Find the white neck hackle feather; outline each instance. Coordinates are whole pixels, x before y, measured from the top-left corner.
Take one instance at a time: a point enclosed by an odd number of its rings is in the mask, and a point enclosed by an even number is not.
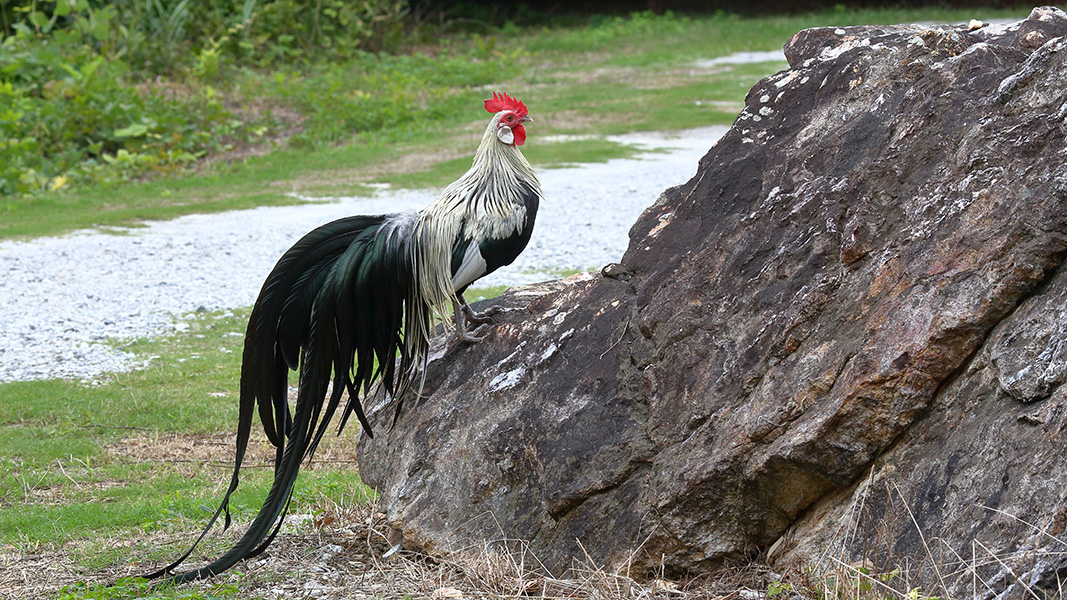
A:
[[[500,111],[490,120],[474,158],[472,166],[465,174],[446,188],[438,197],[419,212],[415,231],[412,258],[417,295],[429,306],[434,317],[429,324],[430,329],[438,322],[449,323],[448,314],[457,298],[457,290],[453,289],[451,268],[453,245],[460,236],[480,242],[490,238],[501,239],[519,231],[526,221],[524,197],[531,190],[540,198],[542,194],[540,184],[532,168],[516,145],[504,142],[510,131],[498,136],[498,127],[508,111]],[[420,340],[406,340],[405,345],[410,349],[427,347],[431,331],[418,327],[410,333]],[[424,357],[414,357],[413,365],[422,364]]]

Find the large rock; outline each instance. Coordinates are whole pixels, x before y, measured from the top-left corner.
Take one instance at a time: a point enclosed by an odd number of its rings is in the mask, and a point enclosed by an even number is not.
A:
[[[409,544],[439,554],[486,540],[520,540],[554,573],[590,558],[600,565],[697,573],[768,548],[775,565],[870,561],[883,570],[906,566],[910,580],[933,592],[996,595],[1022,580],[1036,589],[1067,577],[1067,324],[1067,40],[1067,14],[1045,7],[1013,26],[923,26],[825,28],[802,31],[785,46],[790,68],[754,86],[734,127],[704,156],[692,181],[666,191],[634,224],[627,254],[604,272],[513,291],[499,300],[508,308],[477,346],[441,341],[428,369],[423,398],[407,400],[398,425],[389,431],[392,405],[376,407],[377,437],[360,442],[361,473],[380,492],[388,517]]]

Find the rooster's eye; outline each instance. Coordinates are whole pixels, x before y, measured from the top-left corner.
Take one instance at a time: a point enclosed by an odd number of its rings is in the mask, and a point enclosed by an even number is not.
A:
[[[507,121],[510,122],[511,122],[514,120],[514,116],[512,115],[508,115],[507,117]]]

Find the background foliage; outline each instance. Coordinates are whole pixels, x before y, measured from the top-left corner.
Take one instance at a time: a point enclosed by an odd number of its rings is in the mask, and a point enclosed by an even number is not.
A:
[[[2,10],[5,35],[0,47],[0,195],[38,193],[76,184],[124,181],[151,171],[172,171],[207,155],[264,137],[281,125],[271,112],[238,111],[242,83],[254,78],[268,93],[308,114],[338,89],[338,71],[347,66],[349,76],[379,78],[387,91],[403,86],[402,65],[377,59],[366,50],[379,48],[399,33],[408,8],[404,0],[315,0],[251,0],[208,2],[185,0],[123,0],[107,3],[84,0],[14,0]],[[409,94],[389,96],[387,103],[369,102],[370,94],[356,93],[340,100],[360,115],[358,122],[347,120],[331,125],[357,131],[396,121],[416,109],[419,99]],[[315,71],[323,76],[311,85],[296,70],[325,63],[335,67]],[[292,67],[274,78],[255,78],[255,69]]]
[[[44,205],[53,217],[74,200],[63,197],[71,190],[94,190],[164,174],[204,169],[216,157],[241,158],[283,149],[321,148],[407,136],[456,119],[491,83],[519,79],[528,87],[557,76],[536,61],[559,60],[622,44],[630,48],[660,48],[659,52],[619,52],[614,60],[620,66],[669,61],[661,52],[689,55],[663,39],[664,34],[692,44],[693,21],[690,17],[644,12],[614,16],[552,14],[523,4],[445,2],[439,0],[65,0],[6,0],[0,8],[0,212],[11,224]],[[701,26],[715,35],[700,41],[717,50],[747,50],[766,38],[787,39],[804,20],[761,18],[758,34],[744,17],[719,11]],[[686,103],[653,104],[634,121],[640,128],[652,120],[664,128]],[[847,22],[844,5],[823,14]],[[574,102],[580,95],[580,82],[566,100]]]

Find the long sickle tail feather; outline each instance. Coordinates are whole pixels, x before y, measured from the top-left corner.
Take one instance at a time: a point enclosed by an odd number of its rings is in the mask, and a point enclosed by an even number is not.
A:
[[[376,380],[395,399],[408,390],[416,364],[424,357],[428,340],[410,334],[427,330],[430,312],[414,284],[413,245],[416,214],[342,218],[308,233],[283,255],[265,282],[249,320],[244,349],[234,471],[225,497],[192,547],[175,562],[145,577],[152,579],[170,575],[169,581],[180,583],[217,575],[240,561],[258,555],[274,540],[284,519],[302,461],[311,458],[347,390],[350,396],[341,419],[341,428],[353,412],[369,436],[372,432],[359,400],[359,391],[368,394]],[[229,501],[237,486],[257,407],[267,438],[277,447],[274,480],[265,502],[247,531],[229,552],[202,568],[172,575],[173,570],[185,562],[222,514],[227,528],[230,524]],[[288,371],[299,367],[300,376],[295,411],[291,413],[288,398]]]

